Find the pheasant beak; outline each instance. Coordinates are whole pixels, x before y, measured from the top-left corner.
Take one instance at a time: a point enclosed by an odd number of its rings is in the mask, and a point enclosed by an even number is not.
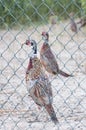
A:
[[[42,32],[41,36],[42,34],[42,36],[46,36],[46,32]]]
[[[20,46],[23,47],[23,45],[31,45],[31,42],[29,40],[25,40],[27,41],[25,42]]]
[[[26,40],[25,44],[27,45],[31,45],[31,44],[30,40]]]

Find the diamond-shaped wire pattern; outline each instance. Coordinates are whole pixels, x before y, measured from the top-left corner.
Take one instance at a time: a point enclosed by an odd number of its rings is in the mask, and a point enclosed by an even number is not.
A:
[[[12,1],[6,0],[0,0],[0,29],[1,27],[0,34],[0,56],[1,54],[0,61],[0,129],[3,130],[52,130],[86,130],[86,42],[86,27],[79,28],[81,23],[76,25],[78,29],[77,33],[71,31],[70,24],[70,13],[74,11],[74,17],[76,24],[80,20],[80,16],[86,17],[86,4],[85,0],[69,0],[67,3],[67,0],[53,0],[53,2],[50,0],[10,0]],[[49,43],[52,50],[56,58],[61,69],[65,71],[74,75],[74,77],[66,78],[59,75],[54,77],[49,76],[49,80],[51,81],[53,92],[53,99],[54,97],[53,104],[54,108],[60,124],[54,125],[47,113],[44,109],[39,110],[29,95],[26,87],[25,78],[25,74],[29,58],[31,52],[27,46],[23,46],[23,49],[21,46],[29,36],[31,38],[38,42],[38,52],[43,43],[41,35],[42,31],[48,31],[50,36]],[[85,21],[86,23],[86,18]]]

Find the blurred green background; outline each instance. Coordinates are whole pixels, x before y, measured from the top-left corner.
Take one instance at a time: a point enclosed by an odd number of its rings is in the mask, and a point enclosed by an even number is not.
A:
[[[50,15],[52,15],[52,11],[58,18],[58,20],[64,19],[68,19],[69,18],[69,14],[70,12],[74,12],[75,13],[75,17],[81,17],[85,15],[86,15],[86,0],[0,0],[0,28],[4,28],[9,27],[11,28],[15,26],[24,25],[29,25],[29,26],[33,23],[38,23],[43,24],[48,22]]]

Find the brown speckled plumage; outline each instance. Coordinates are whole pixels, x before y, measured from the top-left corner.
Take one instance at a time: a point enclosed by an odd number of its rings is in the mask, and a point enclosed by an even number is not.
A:
[[[30,58],[29,65],[28,64],[27,71],[26,72],[28,74],[30,79],[36,79],[36,78],[39,78],[39,76],[41,75],[41,68],[42,68],[42,64],[40,63],[40,60],[37,58],[38,57]],[[31,65],[32,64],[32,65]],[[31,67],[30,67],[31,66]]]
[[[54,109],[52,105],[53,98],[51,84],[49,81],[49,80],[42,67],[42,65],[40,61],[37,56],[37,55],[32,56],[34,57],[30,57],[29,63],[27,68],[26,75],[26,77],[27,75],[29,80],[27,80],[27,89],[30,95],[36,104],[41,107],[44,106],[44,107],[50,116],[52,121],[56,124],[58,121],[58,120],[55,113]],[[34,40],[33,44],[37,43]]]

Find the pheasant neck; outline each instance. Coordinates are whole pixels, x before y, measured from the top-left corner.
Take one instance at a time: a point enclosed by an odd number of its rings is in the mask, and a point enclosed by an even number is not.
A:
[[[37,57],[37,49],[35,49],[37,48],[33,49],[33,51],[31,55],[31,58]]]
[[[70,20],[73,21],[74,21],[74,17],[71,17]]]
[[[37,55],[37,51],[36,47],[33,51],[34,56],[36,53]]]
[[[44,43],[46,46],[48,43],[48,39],[46,39]]]

